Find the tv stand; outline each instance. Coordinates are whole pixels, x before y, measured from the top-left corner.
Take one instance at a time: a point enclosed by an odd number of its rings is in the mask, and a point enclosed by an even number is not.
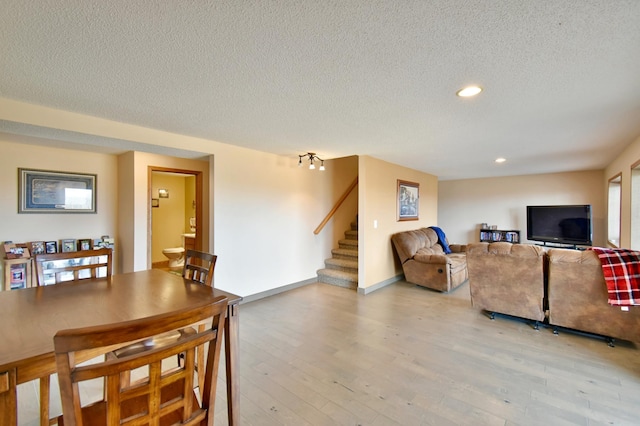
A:
[[[555,243],[541,242],[543,243],[536,243],[535,245],[552,248],[561,248],[565,249],[582,250],[582,251],[587,249],[589,247],[575,245]]]

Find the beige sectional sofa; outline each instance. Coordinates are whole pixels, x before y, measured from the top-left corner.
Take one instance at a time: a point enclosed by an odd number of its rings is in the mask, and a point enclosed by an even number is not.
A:
[[[472,305],[492,313],[500,313],[547,323],[557,332],[559,327],[610,337],[610,345],[613,338],[640,342],[640,306],[631,306],[626,310],[608,304],[607,289],[599,259],[596,252],[553,248],[544,251],[542,247],[529,244],[498,243],[473,243],[466,247]]]
[[[469,281],[472,305],[492,313],[496,312],[542,322],[545,317],[544,302],[544,250],[539,246],[524,244],[513,244],[504,242],[494,243],[475,243],[467,245],[467,262],[469,273]]]
[[[563,249],[548,249],[549,266],[548,280],[549,324],[587,332],[629,341],[640,342],[640,306],[630,306],[626,311],[617,306],[613,306],[608,303],[608,295],[600,261],[596,253],[592,251],[583,251]]]
[[[454,244],[449,245],[452,253],[446,255],[438,240],[438,236],[432,228],[422,228],[417,230],[405,231],[392,235],[391,239],[403,269],[406,281],[438,291],[449,292],[464,283],[468,277],[465,250],[466,246]]]

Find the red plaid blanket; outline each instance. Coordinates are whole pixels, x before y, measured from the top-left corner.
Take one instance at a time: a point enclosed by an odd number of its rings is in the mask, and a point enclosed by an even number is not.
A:
[[[589,249],[596,252],[601,262],[604,276],[608,291],[608,303],[612,305],[625,306],[636,305],[640,305],[640,251],[636,251],[625,249],[613,249],[593,247]]]

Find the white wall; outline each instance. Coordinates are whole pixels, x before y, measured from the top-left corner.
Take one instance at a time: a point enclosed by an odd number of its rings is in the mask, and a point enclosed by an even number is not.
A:
[[[65,239],[99,238],[104,235],[116,236],[117,231],[117,158],[112,155],[27,145],[15,141],[25,142],[25,138],[15,138],[9,135],[1,135],[0,140],[0,241],[28,242],[33,241],[47,241]],[[97,174],[97,214],[76,214],[60,213],[18,214],[18,168],[40,169],[58,171]]]
[[[592,204],[592,208],[594,245],[604,246],[605,242],[606,208],[604,195],[603,171],[584,171],[580,172],[559,173],[489,178],[440,181],[438,185],[438,210],[439,224],[443,229],[451,243],[467,243],[479,241],[480,224],[497,225],[498,229],[520,229],[521,239],[526,243],[526,205]]]
[[[215,286],[242,295],[249,295],[316,277],[316,270],[322,268],[333,247],[333,238],[329,231],[314,236],[313,231],[330,210],[335,200],[332,196],[323,195],[332,192],[332,174],[297,167],[298,157],[289,158],[231,146],[216,148],[214,163],[214,200],[213,204],[215,223],[213,251],[218,255],[215,278]],[[327,172],[336,162],[325,161]]]
[[[357,159],[324,161],[328,173],[297,167],[298,156],[285,157],[246,149],[208,140],[170,133],[25,103],[0,98],[0,119],[60,131],[82,133],[90,140],[92,135],[132,141],[135,146],[153,145],[163,147],[174,147],[199,153],[208,160],[203,162],[205,192],[212,196],[203,201],[203,215],[208,218],[203,227],[203,247],[219,255],[214,280],[217,287],[245,296],[270,290],[274,288],[315,278],[317,269],[322,268],[334,245],[334,232],[345,232],[333,229],[336,222],[332,221],[327,230],[318,235],[312,233],[337,200],[336,192],[344,191],[357,174]],[[96,229],[97,235],[115,234],[118,246],[116,257],[121,266],[118,273],[150,268],[148,169],[152,166],[193,170],[194,161],[134,151],[116,156],[79,151],[18,145],[10,156],[2,154],[4,197],[0,212],[4,221],[0,232],[6,235],[5,239],[24,240],[35,234],[34,238],[67,238],[80,226],[78,238],[86,238],[89,230]],[[96,171],[99,175],[98,181],[110,184],[103,190],[99,186],[99,215],[92,218],[72,219],[67,216],[48,217],[52,237],[31,230],[37,217],[21,218],[16,213],[17,167],[22,166],[21,157],[31,159],[23,165],[57,170],[59,164],[70,164],[72,171]],[[334,166],[338,168],[347,167],[348,173],[328,172]],[[356,212],[352,211],[338,222],[352,221]],[[42,159],[35,155],[31,152],[42,152]]]

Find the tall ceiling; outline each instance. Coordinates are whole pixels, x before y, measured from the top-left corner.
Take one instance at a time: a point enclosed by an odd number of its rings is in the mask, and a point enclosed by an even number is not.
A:
[[[640,134],[640,0],[253,0],[183,1],[149,0],[0,0],[0,97],[206,139],[296,158],[309,150],[326,159],[352,155],[367,155],[450,179],[602,169]],[[1,132],[64,141],[72,138],[64,132],[0,120]],[[454,92],[469,84],[478,84],[485,90],[475,98],[458,98]],[[506,163],[495,164],[496,157],[506,157]],[[117,141],[117,147],[127,147],[127,141]]]

